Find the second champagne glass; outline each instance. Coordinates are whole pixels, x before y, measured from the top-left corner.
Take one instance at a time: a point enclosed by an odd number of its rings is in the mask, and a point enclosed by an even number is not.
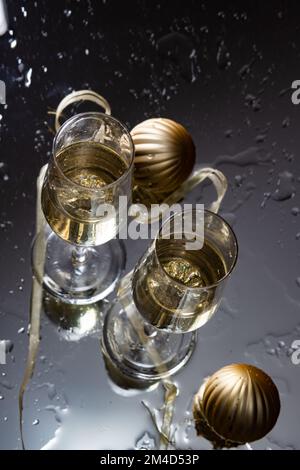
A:
[[[118,301],[110,310],[105,320],[102,342],[103,352],[117,370],[124,375],[149,384],[178,371],[187,361],[191,355],[195,342],[195,331],[206,323],[216,311],[220,303],[223,289],[236,263],[238,250],[236,237],[228,224],[218,215],[209,211],[202,212],[204,234],[198,233],[195,225],[197,209],[178,213],[170,217],[162,226],[155,240],[137,264],[131,279],[129,279],[127,292],[121,293]],[[193,233],[200,239],[204,239],[202,249],[193,248],[187,243],[191,235],[184,232],[179,233],[177,227],[183,227],[187,218],[192,221]]]

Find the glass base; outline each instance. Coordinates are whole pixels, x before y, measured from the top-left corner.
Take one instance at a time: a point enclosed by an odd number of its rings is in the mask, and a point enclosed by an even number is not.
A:
[[[171,334],[152,327],[146,323],[136,309],[133,302],[127,305],[125,310],[120,301],[116,301],[108,311],[105,318],[102,340],[102,350],[105,357],[113,367],[114,373],[118,372],[118,382],[122,382],[122,388],[145,389],[160,380],[169,377],[179,371],[191,357],[196,341],[196,332],[181,334]]]
[[[33,246],[32,259],[33,272],[39,282],[43,284],[44,288],[53,295],[59,298],[65,302],[77,305],[84,305],[93,303],[106,297],[114,290],[120,279],[123,273],[126,258],[123,244],[119,240],[114,239],[103,245],[93,247],[79,248],[84,251],[76,253],[76,247],[66,242],[56,235],[50,228],[46,228],[45,232],[40,232],[36,238]],[[40,253],[44,246],[46,251],[45,257],[44,270],[40,265],[39,261],[40,257]]]

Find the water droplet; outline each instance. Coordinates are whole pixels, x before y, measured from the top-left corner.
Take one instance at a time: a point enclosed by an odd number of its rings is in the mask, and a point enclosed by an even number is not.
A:
[[[0,400],[4,400],[4,396],[2,395],[0,395]]]
[[[300,277],[297,277],[296,279],[296,283],[299,288],[300,286]]]
[[[31,83],[33,69],[31,67],[27,72],[25,78],[25,87],[30,87]]]
[[[37,426],[40,422],[39,419],[35,419],[32,423],[33,426]]]
[[[22,6],[21,9],[22,13],[25,18],[27,17],[27,12],[24,6]]]
[[[295,216],[298,216],[300,212],[300,209],[297,207],[293,207],[291,210],[291,214]]]
[[[264,198],[261,204],[261,208],[264,208],[265,207],[268,200],[271,196],[271,193],[269,192],[265,192],[264,194]]]
[[[0,385],[6,389],[8,390],[12,390],[14,387],[14,385],[10,383],[7,379],[1,379],[0,381]]]
[[[156,448],[155,439],[147,432],[145,432],[136,442],[135,446],[135,450],[153,450]]]
[[[8,42],[10,42],[10,46],[13,50],[17,45],[17,41],[16,39],[12,39]]]
[[[285,128],[289,127],[290,125],[290,118],[287,116],[282,122],[282,127]]]
[[[46,387],[48,391],[48,397],[51,401],[52,400],[56,397],[57,393],[55,385],[51,383],[45,383],[40,385],[39,384],[38,388],[42,388]]]
[[[233,131],[232,129],[229,129],[225,130],[224,134],[226,138],[231,138],[233,135]]]
[[[247,94],[245,97],[244,102],[246,107],[248,107],[252,108],[252,110],[256,112],[261,110],[261,102],[260,98],[255,97],[253,94]]]
[[[288,171],[284,171],[278,175],[277,186],[276,190],[272,193],[272,198],[277,201],[284,201],[291,198],[295,195],[295,188],[293,184],[294,180],[294,178],[293,174]]]
[[[251,62],[246,64],[242,66],[238,72],[239,77],[242,81],[243,80],[250,74],[251,70],[251,68],[255,60],[253,58]]]
[[[185,420],[184,435],[184,439],[187,441],[189,441],[191,437],[191,436],[195,431],[194,420],[187,416],[187,417]]]
[[[68,413],[69,409],[67,408],[62,408],[58,406],[51,405],[47,405],[45,409],[54,413],[55,420],[60,424],[63,422],[64,416]]]
[[[230,55],[230,54],[225,44],[224,40],[221,40],[221,41],[218,47],[217,54],[216,58],[218,66],[221,70],[225,70],[229,68],[231,66]]]
[[[235,175],[234,179],[236,186],[239,186],[237,187],[241,186],[244,180],[244,177],[241,175]]]
[[[256,143],[263,143],[265,140],[267,136],[267,134],[258,134],[255,139]]]
[[[270,154],[264,155],[264,154],[259,147],[250,147],[234,155],[222,155],[217,157],[214,162],[214,165],[230,164],[243,167],[253,165],[262,165],[266,164],[270,162],[271,158]]]
[[[25,328],[24,327],[21,327],[20,329],[19,327],[18,334],[21,334],[25,332]]]

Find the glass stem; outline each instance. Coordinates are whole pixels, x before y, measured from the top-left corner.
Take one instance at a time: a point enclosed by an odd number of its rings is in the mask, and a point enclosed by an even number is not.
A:
[[[87,262],[87,258],[88,252],[87,248],[80,246],[75,246],[72,252],[72,260],[73,266],[78,267],[82,266],[83,265]]]

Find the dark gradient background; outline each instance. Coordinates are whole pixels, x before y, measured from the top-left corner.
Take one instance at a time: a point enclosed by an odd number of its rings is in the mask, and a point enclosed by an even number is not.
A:
[[[190,363],[176,378],[180,388],[174,419],[175,440],[178,448],[210,449],[210,443],[196,437],[191,418],[191,401],[203,378],[227,363],[242,361],[258,365],[272,376],[280,391],[282,408],[278,423],[269,436],[251,446],[260,449],[300,449],[300,366],[292,365],[291,344],[300,337],[300,154],[300,107],[291,103],[291,82],[300,78],[300,4],[296,1],[249,2],[153,1],[61,1],[7,1],[10,31],[0,38],[0,78],[7,84],[7,106],[0,105],[0,230],[0,339],[10,340],[8,364],[0,366],[0,449],[20,449],[17,402],[18,388],[23,374],[28,342],[27,330],[31,284],[30,251],[34,231],[36,178],[40,168],[49,158],[53,136],[53,116],[48,114],[69,91],[88,87],[104,95],[111,104],[114,115],[131,127],[147,117],[163,116],[178,120],[190,130],[196,144],[198,162],[216,165],[227,175],[230,185],[221,213],[233,226],[239,240],[240,254],[238,264],[227,287],[221,308],[212,320],[200,330],[197,349]],[[100,324],[92,334],[78,341],[67,341],[66,325],[60,329],[43,314],[41,347],[36,371],[25,398],[24,427],[27,448],[84,449],[140,448],[142,438],[148,433],[149,446],[158,445],[158,436],[142,400],[155,407],[163,405],[162,389],[129,398],[116,394],[108,382],[99,347]],[[145,248],[145,242],[127,242],[128,269],[132,267]],[[194,192],[190,200],[207,203],[213,196],[207,185],[203,190]]]

